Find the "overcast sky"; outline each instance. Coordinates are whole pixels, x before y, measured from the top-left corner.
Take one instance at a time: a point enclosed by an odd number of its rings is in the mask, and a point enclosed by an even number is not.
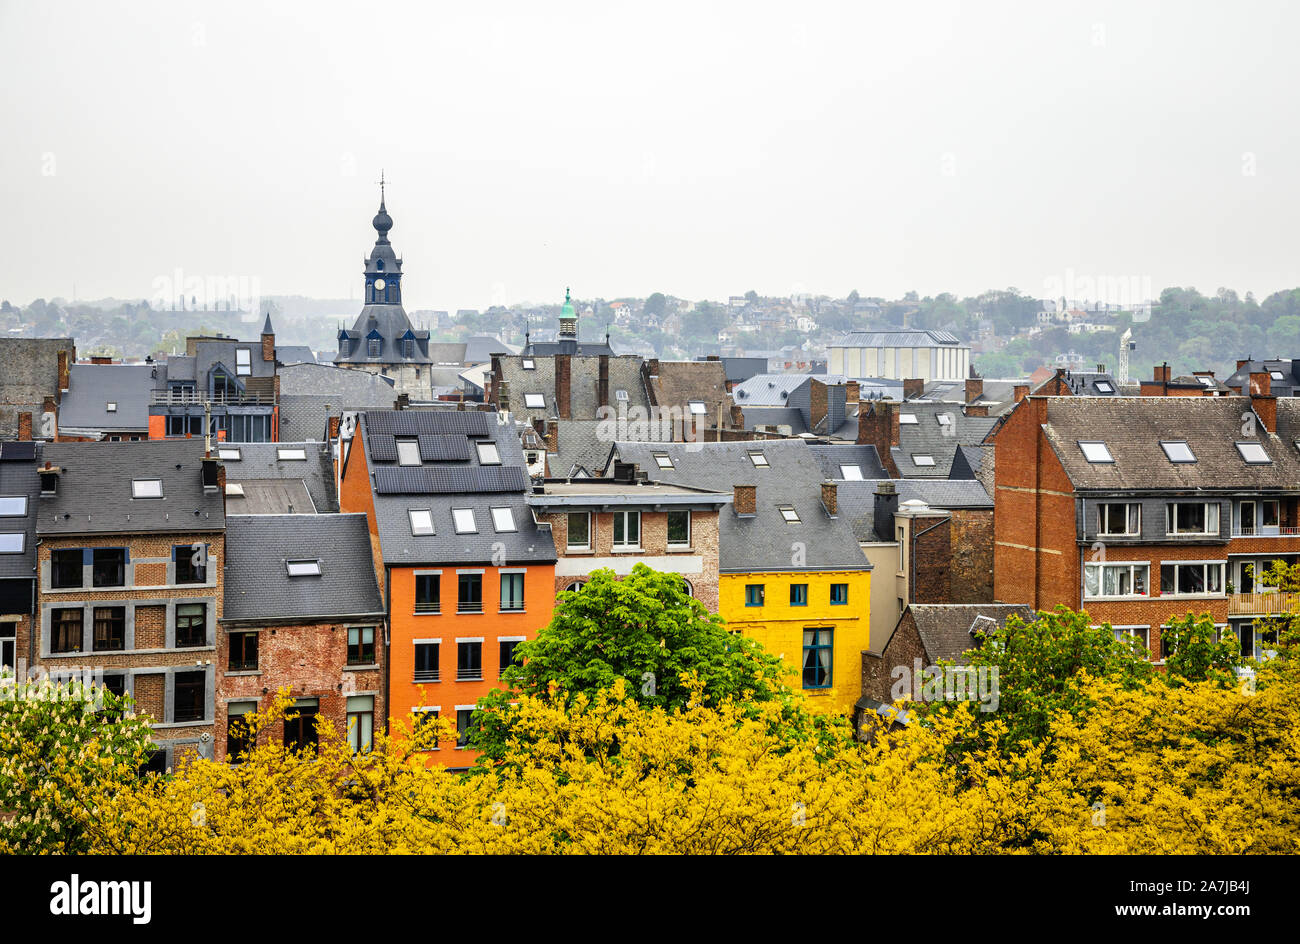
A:
[[[406,308],[451,308],[561,299],[566,284],[582,299],[663,292],[694,299],[744,293],[970,294],[1011,285],[1036,295],[1088,278],[1269,292],[1300,284],[1295,234],[1300,215],[1300,58],[1294,54],[1300,5],[1280,3],[1048,3],[520,4],[1,2],[0,297],[149,297],[162,277],[238,276],[269,294],[358,297],[383,167],[396,249],[404,258]]]

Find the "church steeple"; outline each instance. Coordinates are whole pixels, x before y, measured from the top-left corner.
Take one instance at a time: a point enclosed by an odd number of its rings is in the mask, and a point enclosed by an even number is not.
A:
[[[377,233],[375,245],[365,263],[365,304],[401,304],[400,282],[402,261],[396,255],[387,236],[394,224],[385,207],[385,179],[381,172],[381,198],[379,210],[371,222]]]

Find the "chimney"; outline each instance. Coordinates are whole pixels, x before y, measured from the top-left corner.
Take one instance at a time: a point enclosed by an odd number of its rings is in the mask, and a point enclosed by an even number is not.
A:
[[[1236,362],[1236,369],[1240,370],[1248,364],[1249,360],[1238,359]]]
[[[570,354],[555,354],[554,359],[555,383],[555,398],[558,417],[566,420],[571,418],[570,393],[571,378],[570,373],[571,367]]]
[[[658,358],[652,358],[647,361],[647,365],[649,376],[653,377],[657,377],[659,373],[659,362]]]
[[[983,379],[979,377],[965,379],[965,402],[969,403],[983,396]]]
[[[1272,395],[1263,394],[1251,396],[1252,407],[1262,426],[1270,433],[1276,432],[1276,414],[1277,398]]]
[[[494,407],[498,412],[505,413],[510,411],[510,399],[509,382],[501,378],[495,385]]]
[[[859,407],[857,445],[875,445],[881,463],[892,478],[901,478],[890,449],[899,443],[899,421],[898,404],[891,400],[881,400],[872,402],[869,408]]]
[[[408,410],[410,401],[409,393],[404,392],[399,393],[394,404],[394,410]]]
[[[882,541],[891,541],[895,540],[894,529],[894,517],[898,510],[899,500],[894,483],[890,480],[879,484],[874,495],[874,501],[873,528],[878,539]]]
[[[61,350],[57,353],[58,389],[60,393],[68,390],[70,385],[69,351]]]
[[[1018,404],[1027,396],[1028,396],[1030,388],[1028,384],[1017,384],[1013,386],[1013,395],[1014,403]]]
[[[90,363],[96,365],[110,365],[114,362],[111,356],[103,355],[92,355],[90,358]]]
[[[903,396],[905,400],[912,399],[922,396],[925,381],[920,378],[903,379]]]
[[[730,409],[730,413],[731,425],[737,429],[745,429],[745,423],[742,408],[738,405],[733,404]]]
[[[989,408],[987,404],[969,404],[964,409],[964,415],[971,417],[988,417],[989,413]]]
[[[554,454],[558,452],[558,435],[559,425],[557,420],[547,420],[545,427],[545,439],[547,452]]]
[[[809,430],[813,432],[831,432],[822,428],[829,410],[827,385],[812,378],[809,382]]]
[[[32,415],[30,412],[20,412],[18,415],[18,440],[23,441],[31,441],[33,438]]]
[[[340,416],[330,416],[328,423],[328,436],[331,441],[339,438],[340,424]]]
[[[1253,397],[1262,395],[1267,396],[1271,394],[1271,375],[1269,371],[1252,371],[1249,375],[1249,394]]]
[[[733,485],[733,510],[737,516],[754,516],[756,512],[756,485]]]
[[[1155,366],[1154,371],[1154,380],[1159,383],[1168,384],[1170,381],[1171,369],[1167,363]]]
[[[837,484],[833,481],[827,480],[821,484],[821,492],[822,502],[829,516],[832,517],[837,517]]]
[[[609,407],[609,354],[599,354],[599,361],[597,387],[597,407]]]
[[[846,405],[852,405],[859,403],[860,391],[860,386],[858,380],[848,380],[845,385],[846,389]]]

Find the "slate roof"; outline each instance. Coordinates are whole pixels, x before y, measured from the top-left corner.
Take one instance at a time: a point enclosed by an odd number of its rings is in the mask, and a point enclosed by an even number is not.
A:
[[[226,499],[226,515],[240,515],[312,514],[317,511],[302,479],[269,479],[265,480],[249,480],[227,484]]]
[[[756,485],[756,514],[750,518],[736,515],[734,507],[720,514],[720,571],[731,573],[802,570],[866,570],[871,569],[845,519],[828,517],[820,494],[825,477],[820,463],[805,443],[799,440],[776,440],[761,442],[705,443],[615,443],[614,458],[635,464],[652,480],[723,492],[732,491],[736,485]],[[787,524],[778,508],[792,504],[800,522]],[[675,468],[661,470],[652,454],[668,453]],[[763,453],[769,464],[767,468],[755,467],[748,454]],[[804,564],[797,566],[791,563],[796,545],[803,545]]]
[[[729,357],[725,356],[718,358],[724,367],[727,381],[733,383],[739,383],[767,371],[767,358],[745,357]],[[706,360],[707,356],[700,356],[697,360]]]
[[[1222,382],[1224,385],[1240,393],[1244,384],[1248,385],[1250,372],[1268,372],[1270,376],[1270,392],[1280,397],[1290,397],[1295,395],[1300,386],[1300,359],[1271,359],[1258,360],[1250,359]]]
[[[350,464],[361,447],[370,468],[376,520],[384,563],[390,567],[420,564],[481,565],[503,560],[495,551],[500,550],[509,564],[554,562],[556,556],[550,530],[539,529],[525,499],[528,482],[520,439],[514,427],[499,424],[497,413],[474,411],[366,411],[361,418],[361,441],[353,444],[347,460]],[[399,466],[394,437],[415,436],[422,446],[420,466]],[[435,535],[412,535],[409,510],[426,508],[432,513]],[[472,509],[478,532],[471,534],[456,534],[451,511],[460,508]],[[490,509],[511,508],[516,531],[496,532]],[[481,466],[475,443],[495,442],[502,464]],[[424,458],[433,455],[463,456],[467,458]]]
[[[983,379],[983,393],[971,402],[988,406],[990,414],[997,416],[1014,406],[1014,390],[1017,385],[1030,386],[1029,379]],[[964,381],[930,381],[925,384],[923,394],[920,399],[944,403],[963,404],[967,403]]]
[[[824,476],[829,479],[844,481],[842,466],[857,466],[863,480],[888,479],[889,475],[884,469],[875,445],[850,444],[834,445],[809,444],[809,449],[821,464]]]
[[[60,469],[57,495],[39,499],[37,530],[43,536],[69,534],[218,531],[224,527],[224,498],[217,489],[205,493],[202,482],[203,438],[127,442],[51,443],[44,446],[41,461]],[[162,479],[162,498],[132,498],[132,479]]]
[[[478,335],[467,338],[464,347],[463,359],[465,364],[473,365],[490,363],[491,354],[496,353],[515,354],[519,352],[518,347],[506,343],[494,337]]]
[[[732,392],[733,401],[746,410],[751,407],[784,407],[792,393],[811,379],[816,379],[825,384],[845,384],[849,378],[844,375],[822,374],[774,373],[763,373],[751,377],[735,386]]]
[[[876,490],[883,481],[893,481],[900,504],[910,500],[919,500],[938,510],[969,509],[993,509],[993,499],[977,480],[896,479],[881,478],[867,481],[842,481],[838,483],[837,501],[840,517],[847,521],[858,541],[872,543],[882,540],[874,531],[874,511]]]
[[[686,411],[691,400],[704,402],[706,426],[717,425],[720,407],[723,425],[730,425],[730,411],[733,401],[728,391],[725,368],[720,361],[676,361],[658,360],[657,373],[650,376],[650,384],[658,407],[676,407]]]
[[[908,400],[899,405],[899,446],[891,450],[900,474],[905,477],[949,478],[957,446],[979,444],[996,423],[996,417],[966,416],[960,408],[949,404],[928,402],[923,400]],[[934,466],[917,465],[914,456],[929,455],[934,459]],[[902,418],[908,415],[916,416],[917,423],[903,423]],[[948,425],[941,424],[938,417],[942,415],[948,418]]]
[[[529,420],[556,417],[559,413],[555,399],[555,357],[539,355],[512,355],[500,358],[502,377],[507,386],[510,411],[515,415]],[[641,375],[642,359],[635,356],[609,357],[609,405],[616,410],[622,407],[648,409],[650,404]],[[570,357],[570,418],[581,420],[595,420],[599,405],[597,390],[600,357],[596,356],[575,356]],[[525,397],[526,393],[541,393],[544,397],[544,408],[527,408]],[[627,401],[618,400],[617,393],[619,389],[627,391]],[[533,369],[525,369],[522,363],[530,359],[534,365]]]
[[[373,564],[367,521],[365,514],[248,516],[233,514],[226,519],[226,547],[224,569],[224,621],[238,620],[379,618],[384,611]],[[286,560],[319,559],[321,575],[288,577]]]
[[[30,442],[11,442],[0,442],[0,497],[23,497],[27,498],[25,515],[0,517],[0,533],[24,533],[24,547],[21,553],[0,553],[0,579],[33,579],[36,556],[36,523],[40,486],[37,468],[42,444]]]
[[[317,395],[351,399],[361,403],[366,398],[384,396],[390,404],[395,397],[393,380],[367,371],[316,363],[310,364],[287,365],[279,370],[281,395]]]
[[[368,304],[363,307],[352,329],[339,332],[340,347],[331,361],[336,364],[410,364],[427,365],[433,361],[428,353],[429,331],[415,329],[401,304]],[[366,338],[376,332],[382,341],[379,358],[368,357]],[[405,356],[399,341],[409,332],[416,342],[410,357]]]
[[[155,383],[155,364],[71,364],[69,390],[63,394],[58,411],[58,425],[61,432],[68,435],[77,435],[80,430],[113,433],[120,431],[147,431],[150,402]],[[107,408],[111,401],[117,409],[111,412]]]
[[[239,451],[240,459],[223,459],[227,483],[267,480],[280,480],[302,483],[314,507],[296,506],[296,511],[303,513],[312,511],[323,514],[337,511],[338,505],[333,469],[332,450],[320,442],[279,442],[275,443],[222,443],[213,450]],[[307,460],[281,459],[278,452],[284,449],[304,449]]]
[[[1043,431],[1076,489],[1117,490],[1270,489],[1300,491],[1300,453],[1294,441],[1300,431],[1299,403],[1288,399],[1277,400],[1278,428],[1282,435],[1267,432],[1262,423],[1255,422],[1255,437],[1242,435],[1242,415],[1249,410],[1248,400],[1238,397],[1170,397],[1107,398],[1047,397],[1047,421]],[[1185,440],[1198,461],[1190,463],[1172,463],[1161,448],[1161,440]],[[1110,463],[1088,463],[1078,441],[1105,441],[1114,461]],[[1266,464],[1248,464],[1234,443],[1253,440],[1260,443],[1272,461]]]
[[[994,604],[911,604],[901,620],[912,619],[929,661],[950,660],[961,664],[967,661],[963,654],[978,645],[977,638],[969,632],[978,617],[987,617],[995,622],[998,628],[1004,628],[1008,619],[1014,614],[1029,623],[1036,618],[1031,608],[1022,605]]]
[[[287,365],[301,363],[316,364],[315,354],[309,346],[301,345],[277,345],[275,349],[275,354],[278,361],[282,364]]]
[[[595,476],[604,469],[613,444],[602,428],[608,424],[592,420],[558,421],[557,438],[558,452],[548,454],[549,474],[553,477]]]

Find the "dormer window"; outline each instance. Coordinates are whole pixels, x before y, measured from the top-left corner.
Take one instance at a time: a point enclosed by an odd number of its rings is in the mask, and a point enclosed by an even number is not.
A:
[[[1197,461],[1195,456],[1190,447],[1185,441],[1161,441],[1160,445],[1171,463],[1193,463]]]
[[[418,442],[416,438],[402,438],[396,440],[396,444],[399,466],[418,466],[422,464]]]
[[[246,376],[251,375],[251,350],[246,348],[241,348],[236,350],[236,354],[237,376]]]
[[[384,271],[384,263],[382,259],[376,259],[376,267],[377,271]]]
[[[134,479],[132,483],[132,497],[137,499],[163,498],[161,479]]]
[[[373,358],[378,358],[381,353],[381,339],[369,339],[367,342],[367,356]]]
[[[494,442],[478,442],[476,446],[480,465],[501,465],[501,459],[498,448]]]
[[[408,358],[414,357],[414,350],[415,344],[414,340],[407,339],[403,341],[403,355]]]
[[[1086,459],[1090,463],[1096,464],[1113,463],[1113,458],[1106,444],[1101,441],[1079,441],[1078,444]]]
[[[286,560],[287,575],[291,577],[310,576],[321,576],[321,561],[318,559],[304,559],[300,560]]]

